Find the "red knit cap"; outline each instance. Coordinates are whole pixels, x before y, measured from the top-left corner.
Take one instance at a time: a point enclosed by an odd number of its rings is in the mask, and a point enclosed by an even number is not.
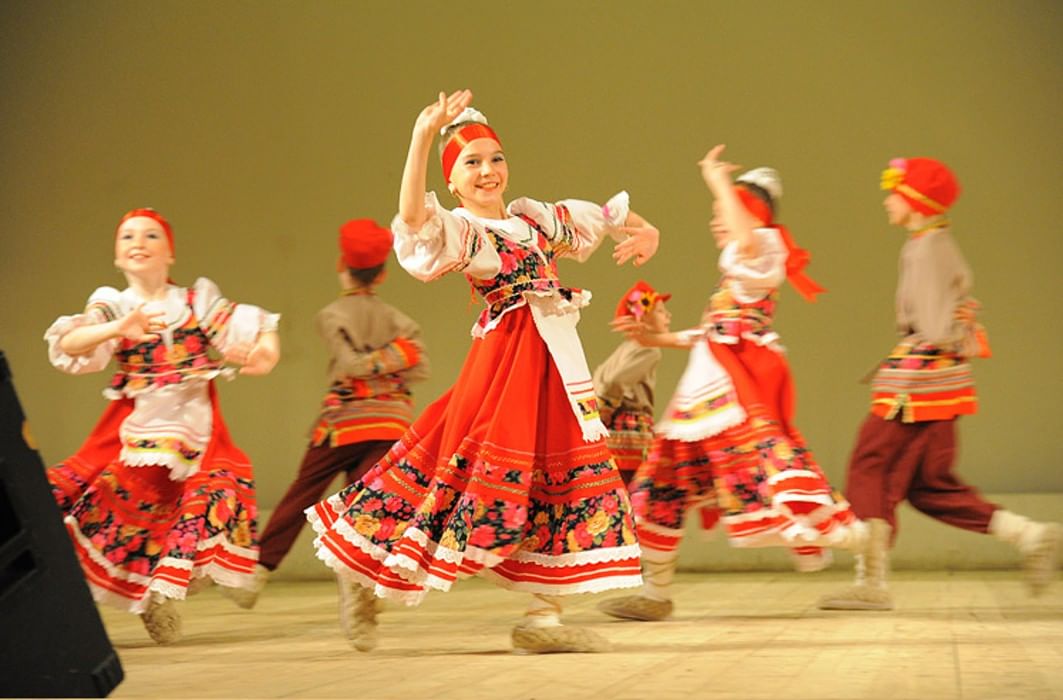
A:
[[[658,302],[666,302],[671,298],[671,294],[659,294],[646,281],[639,280],[623,295],[617,306],[614,318],[621,318],[625,316],[632,316],[637,320],[641,320],[645,314],[649,313]]]
[[[348,221],[340,228],[339,243],[342,265],[347,268],[361,269],[375,267],[384,263],[387,259],[393,243],[393,236],[390,230],[380,226],[371,219],[358,219]]]
[[[881,188],[895,193],[903,197],[916,211],[926,215],[940,215],[948,210],[960,194],[961,188],[953,173],[945,164],[931,158],[898,158],[890,161],[889,166],[882,174]]]

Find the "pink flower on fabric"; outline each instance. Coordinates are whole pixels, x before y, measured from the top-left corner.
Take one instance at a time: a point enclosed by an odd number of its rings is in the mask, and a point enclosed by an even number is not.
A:
[[[373,497],[361,503],[361,510],[364,512],[372,512],[379,511],[383,506],[383,501],[378,497]]]
[[[402,499],[393,495],[387,499],[384,504],[384,509],[390,513],[395,513],[402,509],[404,503]]]
[[[483,548],[487,548],[494,544],[496,538],[494,528],[488,525],[480,525],[474,529],[468,541],[470,545]]]
[[[591,547],[593,544],[593,537],[588,530],[587,524],[585,522],[581,522],[576,525],[574,532],[577,543],[584,549]]]
[[[523,525],[527,519],[527,510],[525,506],[521,506],[514,504],[507,504],[502,513],[504,527],[507,529],[515,529]]]
[[[231,506],[226,500],[221,500],[216,503],[214,510],[214,514],[218,521],[218,523],[223,525],[229,522],[232,517],[233,513]]]
[[[606,513],[610,515],[615,515],[618,511],[618,499],[612,495],[606,495],[602,501],[602,506]]]
[[[149,573],[150,569],[150,562],[144,558],[139,558],[126,563],[125,568],[131,572],[136,574],[145,575]]]
[[[156,364],[162,364],[166,363],[167,357],[167,349],[165,345],[161,344],[152,349],[152,361]]]
[[[185,337],[184,344],[188,352],[193,354],[200,352],[203,348],[203,344],[199,337],[193,335]]]
[[[516,257],[512,253],[506,252],[499,252],[500,262],[500,274],[507,275],[515,271],[519,267],[519,263]]]
[[[380,525],[374,534],[374,538],[378,540],[389,539],[395,530],[397,522],[394,518],[388,517],[380,519]]]

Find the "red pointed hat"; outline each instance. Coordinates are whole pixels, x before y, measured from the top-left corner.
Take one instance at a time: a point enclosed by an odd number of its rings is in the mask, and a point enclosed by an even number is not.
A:
[[[388,229],[380,226],[371,219],[357,219],[348,221],[340,227],[339,244],[341,252],[341,262],[344,267],[358,269],[375,267],[384,263],[387,259],[393,244],[393,233]]]
[[[640,279],[623,295],[617,306],[614,318],[620,318],[626,316],[632,316],[639,320],[647,313],[651,311],[658,302],[666,302],[671,298],[671,294],[659,294],[651,285]]]
[[[962,191],[954,173],[943,163],[931,158],[919,158],[896,158],[890,161],[889,166],[882,174],[881,189],[896,193],[901,196],[917,211],[925,215],[938,215],[946,213]]]

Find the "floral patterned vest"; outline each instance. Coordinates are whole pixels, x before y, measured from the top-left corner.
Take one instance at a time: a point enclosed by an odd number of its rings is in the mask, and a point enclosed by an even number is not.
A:
[[[723,277],[713,293],[703,317],[703,323],[714,340],[725,343],[737,343],[742,338],[752,339],[761,344],[769,344],[778,338],[773,328],[775,310],[777,303],[777,291],[773,291],[762,299],[749,303],[742,303],[734,295],[727,277]]]
[[[497,250],[501,260],[500,272],[494,278],[482,279],[466,276],[474,291],[483,298],[488,307],[480,314],[477,325],[484,330],[509,310],[524,303],[524,292],[555,292],[567,300],[571,300],[574,292],[581,291],[561,286],[558,277],[556,259],[557,252],[541,228],[531,218],[521,215],[521,219],[527,223],[534,237],[525,244],[513,241],[486,227],[487,237]],[[532,246],[533,241],[538,250]]]
[[[130,396],[148,390],[178,383],[190,377],[214,374],[222,364],[208,355],[211,340],[224,326],[236,305],[232,303],[218,315],[213,328],[203,330],[194,311],[194,290],[189,287],[187,297],[188,316],[181,326],[172,330],[172,341],[168,346],[161,336],[151,341],[139,342],[128,339],[122,340],[115,354],[117,370],[109,385],[109,392]]]

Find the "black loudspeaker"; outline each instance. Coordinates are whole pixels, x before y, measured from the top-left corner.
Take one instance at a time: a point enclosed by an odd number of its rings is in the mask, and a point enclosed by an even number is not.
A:
[[[105,697],[124,679],[121,664],[107,636],[47,482],[41,456],[34,450],[5,356],[0,351],[0,695],[7,697]]]

